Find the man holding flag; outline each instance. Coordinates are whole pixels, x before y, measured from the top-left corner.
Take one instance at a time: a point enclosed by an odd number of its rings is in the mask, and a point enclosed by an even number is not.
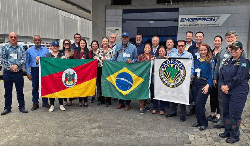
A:
[[[185,50],[185,41],[183,40],[178,40],[178,46],[177,44],[178,52],[170,54],[169,58],[170,57],[181,58],[188,58],[193,59],[193,58],[192,54],[186,51]],[[170,117],[175,116],[177,115],[177,111],[178,103],[170,103],[172,104],[171,108],[171,112],[170,113],[166,115],[166,117]],[[182,122],[186,120],[186,105],[184,104],[180,104],[181,113],[180,117],[180,121]],[[192,62],[191,71],[191,75],[193,74],[192,72],[193,64]]]
[[[135,63],[137,60],[137,50],[135,46],[130,43],[129,42],[129,33],[127,32],[123,32],[122,35],[122,43],[118,44],[117,43],[116,49],[114,55],[114,57],[110,60],[114,61],[125,62],[129,64],[130,63]],[[130,108],[130,106],[131,100],[124,100],[120,99],[119,102],[118,107],[117,105],[116,109],[120,109],[125,106],[125,111],[129,110]],[[125,105],[126,103],[126,107]]]

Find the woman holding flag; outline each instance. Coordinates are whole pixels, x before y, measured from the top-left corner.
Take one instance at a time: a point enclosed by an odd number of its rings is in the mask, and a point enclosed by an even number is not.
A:
[[[78,50],[74,52],[74,57],[72,58],[77,59],[91,59],[93,58],[91,53],[88,49],[87,47],[87,43],[85,39],[81,39],[80,42],[80,47],[78,47]],[[82,100],[83,101],[84,99],[84,107],[86,107],[88,106],[88,97],[79,97],[79,102],[78,106],[81,107],[83,106]]]
[[[54,41],[53,40],[52,45],[51,49],[52,47],[52,52],[49,52],[48,55],[47,53],[45,57],[54,58],[61,58],[63,56],[59,51],[59,43],[58,41]],[[51,106],[50,107],[49,112],[53,112],[54,110],[54,104],[55,98],[49,98]],[[64,111],[66,110],[63,105],[63,98],[58,98],[60,106],[60,108],[63,112]]]
[[[210,91],[213,85],[212,70],[212,60],[211,62],[212,54],[211,49],[209,45],[205,43],[201,43],[199,50],[200,57],[199,59],[197,58],[194,62],[194,73],[192,77],[193,79],[192,88],[191,88],[195,103],[195,113],[197,120],[197,122],[192,127],[196,127],[200,126],[198,130],[202,131],[206,129],[208,125],[208,122],[205,115],[205,105]]]

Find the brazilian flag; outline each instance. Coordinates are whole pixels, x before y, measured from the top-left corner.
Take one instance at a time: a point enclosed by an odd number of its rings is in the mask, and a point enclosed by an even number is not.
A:
[[[103,67],[102,70],[102,83],[101,81],[102,89],[102,96],[107,97],[112,97],[127,100],[137,100],[148,99],[149,97],[150,73],[151,75],[151,62],[149,61],[135,63],[127,64],[126,62],[110,61],[104,61]]]

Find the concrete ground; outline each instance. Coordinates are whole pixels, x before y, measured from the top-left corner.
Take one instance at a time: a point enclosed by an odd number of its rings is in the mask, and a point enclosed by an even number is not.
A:
[[[185,145],[186,146],[214,145],[218,146],[231,145],[226,143],[224,139],[217,137],[219,133],[223,132],[223,129],[213,129],[213,124],[209,121],[209,126],[206,130],[201,132],[196,128],[190,127],[196,120],[195,116],[187,117],[187,119],[184,123],[179,121],[179,114],[177,117],[167,118],[158,114],[153,116],[150,111],[140,116],[138,109],[140,108],[137,101],[132,102],[130,111],[124,111],[124,108],[119,110],[115,109],[116,103],[112,102],[112,107],[97,106],[97,103],[90,103],[88,107],[77,107],[78,101],[74,100],[72,106],[68,107],[66,111],[60,111],[57,99],[56,101],[55,110],[56,111],[49,113],[47,108],[40,108],[34,112],[30,110],[32,106],[31,82],[25,77],[25,86],[24,91],[26,104],[26,108],[29,110],[29,114],[19,113],[15,91],[13,91],[13,97],[12,112],[4,116],[0,116],[0,145],[3,146],[59,146],[76,146],[81,145],[100,146],[123,145],[166,146],[170,145],[177,146]],[[242,117],[241,134],[240,141],[234,145],[245,146],[250,145],[250,99],[248,99]],[[0,101],[1,113],[4,107],[4,91],[3,82],[0,81]],[[210,111],[209,102],[207,102],[207,117]]]

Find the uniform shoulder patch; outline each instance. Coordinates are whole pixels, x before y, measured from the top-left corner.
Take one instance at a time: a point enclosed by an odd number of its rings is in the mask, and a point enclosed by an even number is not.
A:
[[[241,66],[246,68],[247,64],[246,63],[242,63]]]

